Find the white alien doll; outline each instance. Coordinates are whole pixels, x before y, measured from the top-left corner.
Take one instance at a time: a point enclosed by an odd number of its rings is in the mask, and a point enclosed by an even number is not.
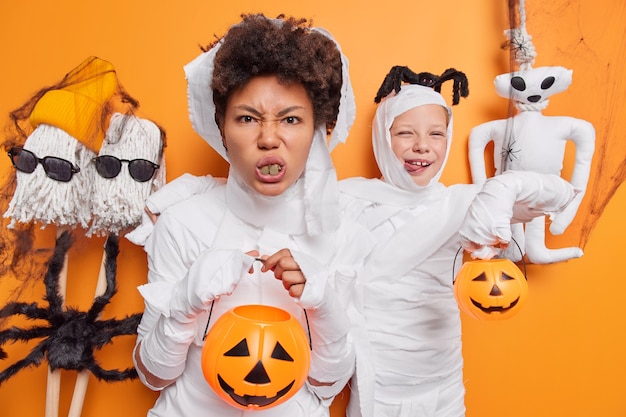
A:
[[[518,113],[506,119],[492,121],[473,127],[469,137],[469,158],[473,183],[483,184],[488,176],[485,161],[485,148],[490,141],[494,143],[494,156],[495,176],[507,170],[525,171],[561,175],[567,141],[573,141],[576,151],[575,164],[569,181],[579,192],[565,210],[552,218],[549,230],[554,235],[562,234],[573,220],[583,198],[589,177],[595,142],[595,129],[588,121],[566,116],[544,116],[541,111],[548,106],[548,96],[567,90],[572,80],[572,70],[557,66],[544,66],[499,75],[495,79],[496,94],[513,101]],[[538,217],[525,224],[513,224],[513,238],[526,254],[529,262],[539,264],[558,262],[582,256],[583,250],[577,247],[550,249],[546,247],[545,240],[546,217]],[[511,244],[504,255],[515,260],[520,260],[520,250]]]

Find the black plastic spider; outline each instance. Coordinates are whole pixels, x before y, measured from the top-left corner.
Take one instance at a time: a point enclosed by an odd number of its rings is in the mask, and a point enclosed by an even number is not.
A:
[[[515,59],[522,59],[527,58],[531,55],[534,50],[530,41],[530,39],[522,35],[518,35],[514,31],[510,39],[501,44],[501,49],[509,49],[513,52]]]
[[[124,370],[106,370],[100,367],[94,356],[94,351],[111,342],[114,336],[135,334],[142,314],[137,313],[120,320],[113,319],[99,320],[99,316],[116,292],[116,259],[119,252],[117,236],[109,236],[105,244],[105,272],[107,287],[104,294],[95,298],[91,307],[86,313],[71,307],[63,308],[63,299],[59,293],[59,276],[64,264],[65,257],[72,243],[71,235],[66,230],[57,240],[53,254],[49,261],[45,280],[47,307],[41,307],[36,303],[10,302],[0,310],[0,318],[16,315],[22,315],[31,320],[45,320],[49,324],[27,328],[12,327],[0,332],[0,358],[6,358],[6,354],[1,348],[6,342],[25,341],[40,338],[44,338],[27,356],[11,365],[0,373],[0,384],[26,367],[39,365],[45,356],[52,370],[61,369],[81,371],[86,369],[92,372],[98,379],[108,381],[119,381],[137,378],[136,370],[132,367]]]
[[[517,156],[515,154],[521,151],[521,149],[515,149],[514,147],[516,142],[517,141],[513,140],[508,144],[508,146],[502,148],[501,152],[501,156],[503,157],[505,161],[511,162],[515,159],[517,159]]]
[[[464,73],[452,68],[447,69],[443,74],[439,76],[426,72],[415,73],[406,66],[394,66],[387,75],[378,91],[374,101],[378,103],[393,91],[397,94],[401,89],[402,83],[416,84],[433,88],[436,92],[440,93],[442,84],[447,81],[454,80],[453,89],[453,100],[452,104],[455,105],[459,103],[460,97],[466,97],[469,95],[468,80]]]

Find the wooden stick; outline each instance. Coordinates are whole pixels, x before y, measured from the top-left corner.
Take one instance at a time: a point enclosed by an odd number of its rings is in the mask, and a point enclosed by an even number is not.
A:
[[[68,417],[80,417],[83,406],[90,374],[89,370],[83,370],[77,374],[73,395],[68,415]],[[106,266],[106,251],[103,252],[102,260],[95,292],[94,299],[103,294],[106,290],[107,286],[105,264]]]
[[[52,370],[48,366],[48,373],[46,391],[46,400],[45,417],[58,417],[59,408],[60,386],[60,369]]]

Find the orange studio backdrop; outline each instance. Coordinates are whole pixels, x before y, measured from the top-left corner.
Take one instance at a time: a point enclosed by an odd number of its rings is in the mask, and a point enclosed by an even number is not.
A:
[[[500,49],[509,25],[508,0],[437,1],[391,0],[386,2],[254,0],[158,2],[143,0],[98,3],[75,0],[4,1],[0,6],[0,31],[2,63],[0,73],[0,122],[41,88],[52,84],[90,55],[112,62],[123,87],[140,102],[138,115],[155,121],[167,130],[166,160],[168,181],[184,173],[225,175],[227,166],[192,129],[188,119],[183,66],[200,53],[199,45],[206,45],[239,19],[240,13],[263,12],[269,16],[283,14],[312,18],[315,25],[327,28],[336,37],[350,61],[350,70],[357,103],[357,118],[347,144],[339,146],[333,154],[340,178],[378,175],[370,143],[371,120],[375,109],[373,98],[384,76],[392,65],[406,65],[417,71],[440,73],[451,66],[466,73],[470,82],[470,97],[455,107],[454,144],[443,180],[447,184],[471,182],[466,146],[470,130],[481,123],[507,117],[508,101],[495,95],[494,77],[510,71],[508,50]],[[573,70],[573,81],[568,90],[552,97],[544,114],[569,116],[589,121],[596,127],[596,149],[587,194],[573,223],[562,236],[547,236],[548,247],[581,246],[586,251],[582,258],[551,265],[528,265],[528,300],[512,319],[486,322],[462,315],[467,417],[587,416],[626,417],[625,381],[626,369],[626,274],[622,263],[626,230],[626,190],[620,184],[626,174],[626,89],[623,78],[626,60],[626,3],[622,0],[526,0],[527,28],[537,52],[535,66],[561,65]],[[145,416],[157,396],[138,382],[101,383],[91,376],[82,413],[83,417]],[[40,416],[44,414],[47,364],[24,369],[0,386],[1,416]],[[146,280],[146,258],[142,249],[121,238],[118,262],[118,292],[104,311],[104,318],[119,318],[142,310],[143,303],[135,288]],[[86,309],[91,305],[102,252],[101,238],[81,238],[71,248],[67,285],[67,304]],[[97,353],[98,360],[104,369],[130,367],[134,336],[123,336]],[[67,415],[75,372],[63,372],[59,415]],[[29,353],[36,343],[6,345],[8,359],[0,360],[0,369]],[[10,276],[0,277],[0,302],[4,305],[20,284]],[[21,300],[42,302],[43,285],[37,284],[22,289]],[[53,244],[54,228],[37,231],[37,244],[48,247]],[[0,172],[3,182],[13,171],[8,157],[0,155]],[[333,404],[332,417],[344,416],[346,392]],[[568,147],[563,176],[572,172],[574,150]],[[0,325],[31,325],[23,320],[12,319]]]

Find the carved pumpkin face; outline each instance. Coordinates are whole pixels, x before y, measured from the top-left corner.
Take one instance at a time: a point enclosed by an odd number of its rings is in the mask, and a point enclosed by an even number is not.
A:
[[[235,407],[246,410],[265,409],[273,407],[287,400],[299,390],[307,378],[310,362],[310,350],[307,337],[299,322],[286,311],[274,307],[259,305],[237,306],[223,314],[215,323],[208,334],[202,351],[202,370],[207,381],[214,391],[224,400]]]
[[[475,318],[485,320],[499,320],[508,318],[516,314],[526,300],[528,293],[528,286],[525,276],[513,262],[507,259],[492,259],[490,260],[477,260],[465,262],[456,277],[454,284],[454,291],[455,297],[462,311]]]

